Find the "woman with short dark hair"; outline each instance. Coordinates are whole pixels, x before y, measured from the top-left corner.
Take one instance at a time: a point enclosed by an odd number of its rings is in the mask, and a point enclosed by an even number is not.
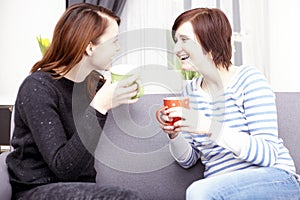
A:
[[[232,53],[231,42],[232,31],[229,21],[226,16],[221,10],[214,8],[196,8],[182,13],[175,21],[172,29],[175,43],[175,52],[180,59],[184,70],[198,71],[202,76],[195,79],[185,87],[183,95],[190,98],[190,109],[179,107],[167,109],[163,118],[168,121],[175,117],[182,118],[171,126],[163,126],[163,130],[169,135],[172,155],[181,166],[187,168],[192,166],[200,159],[205,166],[204,179],[196,181],[189,186],[186,192],[186,200],[235,199],[299,199],[300,191],[294,163],[287,149],[278,135],[276,106],[274,93],[262,73],[254,67],[248,66],[234,66],[231,62]]]

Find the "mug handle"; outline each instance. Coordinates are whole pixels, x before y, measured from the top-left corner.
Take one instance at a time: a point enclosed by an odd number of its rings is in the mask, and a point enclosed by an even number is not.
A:
[[[166,110],[164,109],[168,108],[168,106],[163,106],[159,108],[156,112],[156,118],[159,123],[163,125],[167,124],[166,123],[166,122],[162,120],[161,115],[161,111]]]

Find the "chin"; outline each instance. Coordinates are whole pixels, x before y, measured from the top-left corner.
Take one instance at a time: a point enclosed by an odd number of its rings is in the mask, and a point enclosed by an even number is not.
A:
[[[109,71],[111,68],[111,63],[110,63],[104,67],[103,70],[105,71]]]
[[[182,65],[182,70],[185,71],[194,71],[193,67],[191,66]]]
[[[103,70],[105,71],[110,71],[111,67],[108,67]]]

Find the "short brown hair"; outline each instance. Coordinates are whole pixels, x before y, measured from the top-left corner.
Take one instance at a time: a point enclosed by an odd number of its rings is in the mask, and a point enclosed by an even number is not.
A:
[[[213,8],[197,8],[186,11],[177,17],[174,23],[172,28],[173,32],[173,39],[175,32],[179,27],[179,26],[186,22],[190,22],[192,25],[196,36],[204,51],[204,52],[212,54],[213,60],[216,66],[223,66],[227,69],[231,65],[232,49],[231,43],[232,29],[229,21],[225,14],[219,9]]]

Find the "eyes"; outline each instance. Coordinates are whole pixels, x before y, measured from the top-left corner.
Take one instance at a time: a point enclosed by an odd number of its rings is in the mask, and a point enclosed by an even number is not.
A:
[[[185,43],[189,40],[191,39],[187,36],[183,35],[178,35],[180,36],[175,37],[174,42],[176,43],[180,42]]]

